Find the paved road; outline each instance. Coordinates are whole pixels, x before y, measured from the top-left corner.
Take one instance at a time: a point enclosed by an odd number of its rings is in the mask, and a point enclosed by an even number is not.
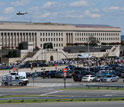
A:
[[[49,78],[51,79],[46,78],[46,79],[41,78],[37,78],[35,79],[35,83],[33,83],[32,78],[28,79],[30,80],[30,84],[26,87],[11,87],[7,88],[3,87],[0,87],[0,96],[5,95],[14,95],[21,94],[26,95],[27,93],[27,95],[31,94],[36,95],[48,95],[65,96],[117,96],[124,95],[123,92],[124,91],[67,91],[65,90],[61,91],[57,90],[65,87],[64,86],[63,79],[53,79]],[[83,87],[87,85],[87,84],[94,85],[102,84],[107,85],[111,84],[116,85],[124,85],[124,83],[120,82],[116,82],[112,83],[113,82],[107,83],[103,83],[87,82],[74,82],[73,79],[68,78],[67,81],[66,86],[69,87]]]
[[[124,102],[122,101],[117,102],[111,101],[113,102],[79,102],[65,103],[46,103],[36,104],[38,103],[30,104],[1,104],[0,107],[124,107]]]
[[[81,91],[77,90],[78,91],[74,90],[69,91],[67,90],[62,90],[61,88],[65,87],[64,86],[64,84],[62,83],[35,83],[33,87],[33,83],[31,83],[30,86],[26,87],[11,87],[5,88],[7,87],[1,87],[0,90],[0,96],[5,95],[40,95],[42,96],[47,95],[62,96],[68,97],[75,96],[95,96],[93,97],[102,96],[124,96],[123,90],[100,90],[102,91],[96,90],[91,90],[93,91],[87,90],[79,90]],[[67,83],[67,87],[82,87],[86,84],[78,83]],[[99,84],[97,83],[88,83],[91,84]]]

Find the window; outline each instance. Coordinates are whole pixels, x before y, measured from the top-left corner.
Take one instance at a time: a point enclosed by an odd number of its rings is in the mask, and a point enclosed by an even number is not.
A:
[[[23,36],[25,36],[25,33],[23,33]]]
[[[63,33],[61,33],[61,36],[63,36]]]
[[[26,36],[28,36],[28,33],[26,33]]]
[[[3,33],[1,33],[1,36],[3,36]]]
[[[43,36],[45,36],[45,33],[43,33]]]

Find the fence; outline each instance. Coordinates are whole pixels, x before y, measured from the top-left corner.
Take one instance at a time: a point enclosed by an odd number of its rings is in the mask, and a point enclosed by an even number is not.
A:
[[[100,88],[104,88],[102,87],[109,89],[110,88],[114,88],[119,89],[120,88],[124,88],[124,86],[122,85],[112,85],[108,84],[110,85],[86,85],[87,88],[91,88],[95,87],[99,89]]]
[[[52,100],[57,102],[64,101],[69,101],[67,102],[72,101],[102,101],[104,98],[104,102],[105,100],[108,101],[113,101],[114,100],[115,102],[115,99],[119,101],[124,101],[124,96],[98,96],[100,95],[97,96],[93,97],[95,96],[90,96],[76,97],[75,96],[69,97],[27,97],[13,98],[0,98],[1,103],[3,101],[8,101],[8,103],[11,103],[15,101],[20,101],[20,103],[22,103],[26,101],[27,100],[31,100],[33,102],[37,102],[38,100],[42,100],[44,102],[48,102]]]

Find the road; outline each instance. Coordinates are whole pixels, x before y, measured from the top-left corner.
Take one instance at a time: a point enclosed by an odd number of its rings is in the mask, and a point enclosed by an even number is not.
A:
[[[122,101],[115,102],[113,101],[111,102],[79,102],[65,103],[40,103],[42,104],[38,103],[37,105],[37,103],[31,104],[0,104],[0,107],[124,107],[124,102]]]
[[[39,95],[44,96],[44,95],[61,96],[69,97],[73,96],[77,97],[78,96],[82,97],[83,96],[91,96],[95,97],[102,96],[124,96],[123,90],[99,90],[101,91],[97,90],[91,90],[93,91],[85,90],[73,90],[69,91],[67,90],[63,90],[61,89],[65,87],[64,86],[63,79],[53,79],[49,78],[51,79],[45,78],[47,79],[37,78],[35,79],[35,83],[33,83],[31,77],[30,79],[31,83],[26,87],[0,87],[0,96],[7,95]],[[124,85],[122,82],[118,82],[112,83],[113,82],[107,83],[103,83],[87,82],[73,82],[73,80],[69,78],[70,79],[67,79],[66,87],[68,88],[69,87],[83,87],[89,84],[90,85],[102,85],[100,84],[107,85],[111,84],[116,85]]]

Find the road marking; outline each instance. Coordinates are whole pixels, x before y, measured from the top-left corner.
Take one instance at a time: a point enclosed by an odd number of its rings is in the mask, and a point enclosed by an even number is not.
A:
[[[55,91],[43,94],[39,95],[41,96],[44,96],[57,93],[64,91],[62,90],[58,90],[60,91]]]
[[[29,83],[28,86],[32,86],[41,87],[59,87],[64,86],[64,84],[62,83],[36,83],[32,84],[34,83]],[[74,84],[71,84],[67,83],[66,85],[68,86],[72,86]]]
[[[108,95],[103,95],[106,96],[114,96],[111,94],[106,94]]]

